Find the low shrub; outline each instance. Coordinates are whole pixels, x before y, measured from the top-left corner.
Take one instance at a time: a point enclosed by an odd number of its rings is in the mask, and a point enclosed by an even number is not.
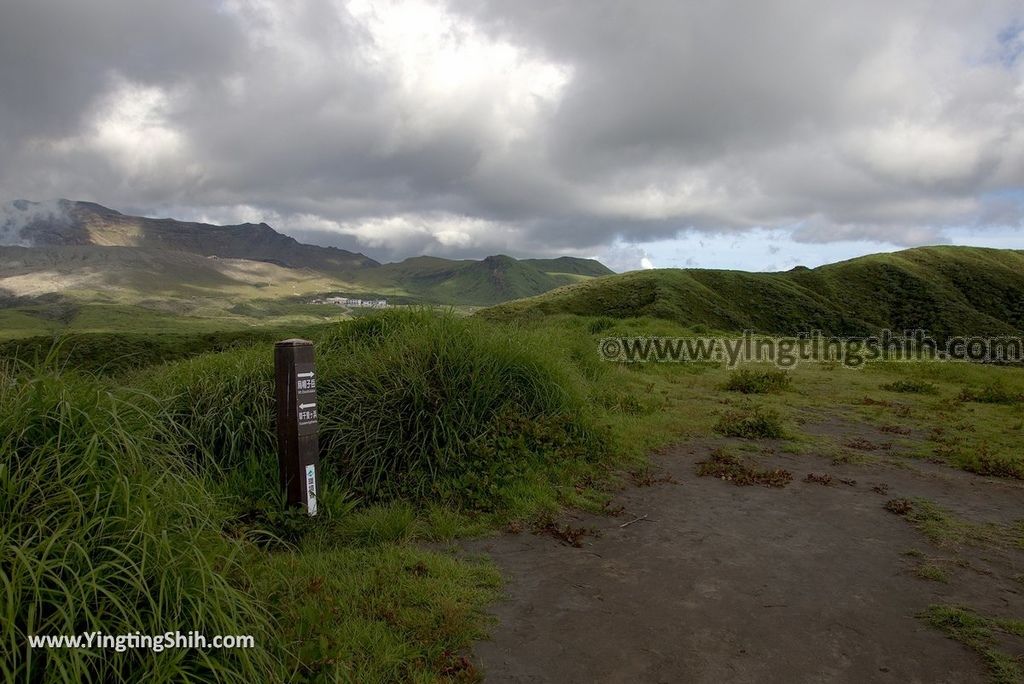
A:
[[[724,386],[725,390],[738,392],[746,394],[758,394],[782,391],[788,388],[791,384],[791,376],[784,371],[776,370],[765,370],[741,369],[731,373]]]
[[[785,432],[781,417],[775,410],[758,406],[751,409],[728,411],[720,417],[715,426],[716,431],[726,436],[750,439],[771,438],[784,438]]]
[[[934,394],[938,394],[938,389],[934,384],[921,380],[909,380],[901,379],[882,385],[881,389],[887,391],[901,393]]]
[[[1006,454],[992,453],[987,444],[982,443],[975,451],[965,454],[962,449],[959,453],[960,465],[963,469],[980,475],[1020,479],[1024,480],[1024,461]]]
[[[966,387],[962,389],[959,397],[959,401],[998,404],[1011,404],[1024,402],[1024,394],[1011,391],[1002,384],[997,382],[988,384],[981,388],[972,388]]]

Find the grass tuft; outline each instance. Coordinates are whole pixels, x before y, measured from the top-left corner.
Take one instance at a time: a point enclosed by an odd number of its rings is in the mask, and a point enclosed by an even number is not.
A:
[[[726,436],[750,439],[776,439],[786,437],[781,417],[774,409],[756,406],[747,410],[735,410],[724,413],[719,419],[715,426],[716,431]]]
[[[1000,382],[994,382],[979,388],[964,387],[959,394],[959,400],[965,402],[972,402],[994,404],[1013,404],[1024,402],[1024,394],[1012,391]]]
[[[887,391],[901,393],[930,394],[938,394],[938,388],[932,383],[923,380],[905,379],[901,379],[881,385],[881,389]]]
[[[932,563],[925,562],[918,566],[915,571],[916,576],[922,579],[943,583],[948,583],[950,579],[948,572],[939,566]]]
[[[719,448],[713,451],[707,459],[697,464],[697,475],[702,476],[712,476],[732,483],[738,486],[745,486],[758,485],[769,487],[784,487],[790,483],[793,477],[790,472],[780,468],[770,469],[757,469],[723,449]]]
[[[788,372],[776,370],[762,370],[743,369],[732,372],[724,386],[724,390],[750,394],[761,394],[781,391],[789,388],[791,384],[791,377]]]
[[[984,659],[993,681],[997,684],[1018,684],[1024,680],[1024,670],[1019,659],[1003,651],[998,647],[997,634],[1010,634],[1020,636],[1024,633],[1024,623],[1018,620],[985,617],[968,608],[946,605],[932,605],[918,617],[930,625],[975,651]]]

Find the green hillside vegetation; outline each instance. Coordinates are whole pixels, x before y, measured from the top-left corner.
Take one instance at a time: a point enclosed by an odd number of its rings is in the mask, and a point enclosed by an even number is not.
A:
[[[5,680],[78,681],[217,679],[223,681],[349,680],[354,681],[433,681],[458,664],[458,650],[484,633],[483,605],[496,598],[497,577],[489,566],[417,547],[413,540],[435,540],[572,504],[599,506],[596,490],[571,485],[601,479],[611,458],[612,428],[589,404],[589,384],[564,344],[545,336],[514,335],[483,322],[423,311],[390,312],[317,331],[319,397],[333,406],[322,418],[321,437],[324,478],[320,517],[284,512],[278,495],[273,426],[272,345],[219,335],[198,338],[184,351],[164,340],[147,349],[143,338],[119,347],[127,356],[112,356],[107,338],[68,340],[80,350],[63,356],[61,348],[29,365],[9,360],[0,365],[0,545],[4,610],[0,610],[0,672]],[[254,634],[260,647],[253,651],[175,651],[157,658],[138,650],[99,660],[87,651],[26,649],[28,634],[74,634],[92,629],[113,633],[199,630],[208,634]],[[188,354],[204,344],[230,347],[177,362],[153,364],[166,352]]]
[[[839,335],[869,334],[885,328],[897,331],[923,329],[941,339],[951,335],[994,335],[1019,334],[1024,328],[1024,253],[1019,251],[961,247],[931,247],[867,256],[814,269],[799,268],[783,273],[755,273],[700,269],[659,269],[604,277],[558,289],[539,296],[491,307],[478,315],[497,321],[562,313],[619,318],[648,317],[726,331],[752,330],[763,333],[795,334],[816,329]]]
[[[566,506],[614,515],[609,492],[624,479],[650,483],[646,454],[681,440],[729,439],[755,454],[768,438],[790,453],[913,467],[918,459],[988,478],[1024,480],[1020,443],[1024,369],[962,363],[872,363],[855,373],[832,364],[807,363],[781,373],[767,366],[733,371],[712,363],[612,364],[601,360],[596,347],[601,337],[635,335],[693,336],[698,328],[852,332],[904,325],[964,333],[1017,331],[1021,326],[1019,252],[930,247],[779,275],[714,271],[660,271],[601,277],[542,296],[496,307],[471,318],[417,307],[370,313],[353,321],[316,321],[316,308],[279,327],[250,328],[211,316],[188,333],[180,313],[124,303],[94,304],[56,295],[26,317],[51,325],[110,319],[137,332],[15,339],[0,345],[0,678],[13,681],[384,681],[443,682],[479,680],[480,674],[461,654],[488,631],[487,606],[500,596],[500,578],[490,563],[458,554],[451,541],[504,528],[558,535],[555,515]],[[316,519],[284,508],[278,489],[274,426],[272,340],[303,335],[316,343],[323,489]],[[84,650],[26,648],[27,635],[174,631],[254,635],[258,646],[251,650],[97,653]],[[805,429],[805,417],[827,405],[886,434],[886,447],[827,438]],[[237,317],[274,321],[306,303],[254,298],[229,303]],[[450,278],[486,284],[493,271],[469,262]],[[410,272],[442,272],[448,266],[426,260]],[[514,272],[521,263],[497,258],[493,265]]]
[[[520,261],[524,264],[535,267],[544,272],[551,274],[562,274],[592,277],[606,275],[611,275],[613,271],[596,260],[562,256],[554,259],[524,259]]]
[[[66,334],[62,336],[40,335],[10,339],[0,341],[0,359],[35,367],[44,361],[56,367],[105,376],[121,375],[131,371],[181,360],[209,352],[219,352],[260,343],[271,344],[277,340],[298,335],[304,337],[316,336],[323,324],[304,328],[293,326],[285,328],[267,327],[242,327],[232,330],[216,329],[204,330],[192,328],[189,332],[182,332],[180,323],[177,328],[168,330],[152,329],[148,332],[92,333]]]
[[[414,257],[398,263],[385,265],[362,274],[362,281],[366,286],[386,295],[413,296],[425,302],[485,306],[529,296],[597,275],[605,275],[612,272],[597,261],[565,257],[551,260],[518,260],[502,254],[478,261],[470,260],[456,261],[432,257]]]
[[[967,364],[877,363],[855,373],[827,364],[804,364],[779,377],[766,369],[741,375],[709,363],[619,365],[600,361],[595,345],[606,334],[693,334],[687,327],[664,319],[552,315],[521,326],[418,310],[400,310],[301,331],[316,343],[323,474],[320,516],[284,510],[278,492],[273,423],[271,339],[224,333],[126,338],[119,357],[108,343],[120,338],[80,335],[31,363],[0,361],[0,677],[13,681],[475,681],[481,674],[459,655],[488,630],[487,605],[501,594],[494,567],[448,549],[447,541],[502,528],[552,533],[553,515],[566,506],[611,514],[608,489],[623,477],[649,482],[645,454],[669,443],[740,431],[754,453],[764,435],[781,439],[785,450],[842,459],[869,457],[804,430],[800,418],[825,403],[891,433],[900,450],[871,453],[909,467],[918,458],[991,477],[1024,479],[1018,397],[1024,396],[1024,369]],[[30,651],[24,646],[27,634],[72,634],[92,629],[113,633],[199,629],[207,634],[254,634],[254,650],[95,653],[62,649]]]

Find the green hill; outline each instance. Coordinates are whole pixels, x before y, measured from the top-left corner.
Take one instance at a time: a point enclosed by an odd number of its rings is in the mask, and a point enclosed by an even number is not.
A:
[[[567,274],[593,277],[613,274],[614,272],[603,264],[595,260],[563,256],[553,259],[525,259],[520,262],[535,267],[549,274]]]
[[[962,334],[1020,334],[1024,329],[1024,251],[945,246],[917,248],[889,254],[871,255],[813,269],[799,267],[783,273],[756,273],[703,269],[659,269],[603,277],[553,290],[540,296],[504,304],[479,312],[490,319],[509,319],[556,313],[624,318],[646,316],[723,330],[751,329],[759,332],[793,334],[815,329],[842,335],[866,334],[885,328],[899,331],[921,328],[940,338]]]
[[[534,295],[593,276],[611,274],[611,270],[596,261],[569,257],[547,260],[518,260],[502,254],[479,260],[451,260],[426,256],[410,258],[398,263],[388,264],[359,273],[360,282],[385,294],[413,296],[428,302],[446,304],[459,304],[485,306]]]

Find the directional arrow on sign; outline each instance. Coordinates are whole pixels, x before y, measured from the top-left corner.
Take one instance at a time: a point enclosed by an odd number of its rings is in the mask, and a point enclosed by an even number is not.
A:
[[[297,373],[297,377],[301,378],[304,377],[311,377],[315,376],[313,372],[305,372],[301,373]]]
[[[312,408],[316,407],[316,403],[310,403],[306,404],[299,404],[299,408],[301,409],[305,409]]]

